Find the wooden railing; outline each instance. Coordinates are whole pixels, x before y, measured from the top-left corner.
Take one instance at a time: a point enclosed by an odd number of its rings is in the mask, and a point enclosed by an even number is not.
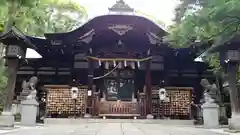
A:
[[[122,117],[139,116],[140,116],[139,106],[138,102],[126,101],[100,101],[98,107],[99,112],[99,116],[107,116],[118,117],[116,116]]]

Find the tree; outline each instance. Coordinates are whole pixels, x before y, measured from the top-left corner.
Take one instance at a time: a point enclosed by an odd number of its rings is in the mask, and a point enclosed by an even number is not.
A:
[[[33,36],[43,36],[44,33],[49,32],[66,32],[71,30],[76,27],[81,25],[81,21],[87,18],[86,11],[83,7],[76,3],[72,2],[69,0],[0,0],[0,32],[6,32],[10,30],[12,26],[16,26],[21,31],[25,34]],[[7,83],[7,79],[3,63],[0,62],[0,99],[5,95],[4,89]],[[3,51],[3,45],[1,45],[1,51]],[[74,17],[67,17],[67,14],[72,16]],[[2,100],[0,100],[0,105],[2,105]]]
[[[182,2],[176,10],[176,20],[175,18],[176,23],[170,27],[169,32],[170,33],[167,37],[167,39],[173,46],[177,47],[181,47],[195,45],[194,41],[199,40],[203,43],[208,43],[209,41],[213,41],[214,45],[218,45],[222,44],[226,42],[234,36],[239,33],[240,15],[239,16],[240,8],[240,2],[237,0],[181,0]],[[207,58],[208,61],[213,68],[218,72],[217,70],[222,69],[218,66],[220,66],[219,61],[216,60],[218,54],[214,54],[213,56],[208,56],[212,58],[212,59]]]
[[[6,75],[5,68],[3,65],[4,63],[2,59],[0,62],[0,111],[2,111],[3,107],[2,109],[3,103],[4,98],[5,100],[4,95],[5,97],[5,91],[6,93],[5,88],[7,83],[7,79]]]
[[[77,3],[72,2],[69,0],[33,0],[35,1],[29,0],[1,0],[2,4],[0,6],[0,19],[5,21],[0,21],[0,31],[2,25],[2,31],[7,31],[14,25],[24,33],[28,35],[37,36],[43,36],[44,33],[49,32],[66,32],[71,30],[77,26],[79,26],[83,23],[81,21],[87,17],[86,10],[82,6]],[[70,17],[68,17],[69,15],[70,13]],[[4,24],[4,29],[3,27]]]
[[[32,9],[31,14],[32,14],[33,22],[35,22],[36,26],[32,26],[27,24],[26,25],[25,29],[28,34],[36,36],[43,36],[44,33],[53,33],[68,32],[78,27],[87,19],[87,15],[86,10],[82,6],[77,3],[71,2],[72,1],[67,1],[51,0],[53,1],[47,4],[42,4],[38,6],[38,10]],[[34,16],[37,14],[39,16]],[[32,27],[27,27],[30,26]]]

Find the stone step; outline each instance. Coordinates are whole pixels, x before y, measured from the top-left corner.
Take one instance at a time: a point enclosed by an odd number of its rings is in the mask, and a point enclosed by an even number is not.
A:
[[[90,123],[138,123],[155,124],[173,125],[185,125],[192,126],[194,125],[193,120],[165,120],[155,119],[151,120],[147,119],[95,119],[87,118],[89,119],[75,118],[77,119],[71,118],[45,118],[44,120],[44,124],[73,124]]]
[[[22,100],[26,100],[27,98],[27,96],[21,96],[21,95],[17,97],[18,98],[16,99],[21,101]]]

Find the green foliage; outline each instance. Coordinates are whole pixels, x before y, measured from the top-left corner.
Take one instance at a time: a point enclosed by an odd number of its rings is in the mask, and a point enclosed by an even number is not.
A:
[[[24,33],[28,35],[35,36],[42,36],[46,33],[59,32],[67,32],[81,25],[83,20],[87,18],[86,10],[82,6],[77,3],[71,2],[71,0],[0,0],[0,32],[5,32],[12,28],[12,26],[16,26],[19,29]],[[7,79],[4,68],[3,62],[0,61],[0,110],[3,103],[5,92],[5,87],[7,83]]]
[[[70,31],[74,28],[81,25],[84,18],[85,20],[87,16],[85,8],[76,3],[70,1],[72,0],[2,0],[4,6],[0,4],[0,31],[6,31],[14,25],[18,28],[23,32],[29,35],[36,36],[43,36],[44,33],[51,32],[66,32]]]
[[[239,0],[181,0],[182,2],[176,10],[176,20],[175,18],[176,23],[170,27],[169,32],[170,33],[166,38],[173,46],[178,47],[184,47],[189,46],[195,44],[194,42],[196,39],[202,42],[214,41],[214,45],[219,45],[224,43],[231,39],[234,35],[239,34],[240,16],[240,4]],[[209,56],[206,59],[209,63],[216,71],[220,70],[220,66],[216,53],[215,55]]]
[[[219,53],[214,53],[216,54],[212,54],[205,57],[204,60],[208,62],[210,67],[211,67],[211,70],[216,74],[221,74],[222,69],[220,63],[219,57]]]
[[[168,37],[168,38],[173,44],[177,45],[177,43],[180,43],[180,46],[188,46],[187,42],[192,42],[192,39],[196,39],[197,38],[203,41],[213,40],[217,43],[220,43],[228,39],[234,34],[239,31],[238,30],[240,18],[239,14],[238,14],[240,10],[240,4],[238,0],[202,0],[201,2],[201,7],[195,10],[192,10],[190,14],[188,11],[188,14],[183,14],[179,15],[181,17],[175,17],[178,18],[182,17],[181,18],[181,22],[176,24],[171,27],[170,32],[171,33]],[[186,7],[181,8],[188,9],[193,6],[193,1],[195,0],[191,0],[191,4],[185,4]],[[196,4],[195,6],[200,6]],[[186,10],[185,13],[187,12]]]

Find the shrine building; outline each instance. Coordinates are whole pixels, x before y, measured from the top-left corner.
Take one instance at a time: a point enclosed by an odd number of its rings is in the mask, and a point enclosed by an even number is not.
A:
[[[109,14],[95,17],[80,27],[70,32],[62,33],[46,33],[44,38],[40,38],[23,35],[24,41],[29,42],[35,46],[35,50],[43,57],[38,59],[28,59],[20,64],[17,74],[15,93],[15,100],[19,100],[21,96],[21,85],[24,80],[29,80],[33,75],[39,78],[38,89],[38,100],[44,100],[45,104],[41,109],[45,111],[45,117],[52,118],[84,117],[88,114],[93,117],[126,117],[145,118],[151,114],[154,118],[167,117],[175,119],[191,119],[194,115],[191,103],[198,103],[202,95],[202,88],[199,81],[203,78],[211,80],[215,79],[212,73],[206,69],[209,67],[203,63],[195,62],[196,54],[196,48],[192,47],[187,48],[175,49],[168,44],[163,42],[163,37],[168,34],[164,29],[152,21],[142,16],[135,14],[133,9],[121,0],[120,0],[109,9]],[[163,102],[159,101],[159,89],[165,87],[169,101]],[[71,89],[77,87],[77,97],[73,99],[71,94]],[[2,43],[9,44],[11,37],[0,38]],[[16,31],[12,30],[12,35],[17,36]]]

